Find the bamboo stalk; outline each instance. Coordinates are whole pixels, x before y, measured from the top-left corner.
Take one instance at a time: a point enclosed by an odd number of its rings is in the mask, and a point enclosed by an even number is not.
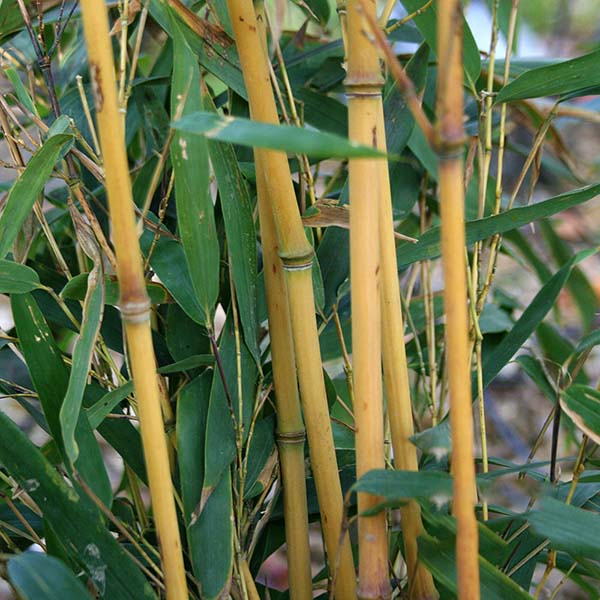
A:
[[[370,159],[349,160],[351,283],[354,396],[356,467],[358,479],[369,470],[385,468],[381,366],[381,307],[379,293],[380,250],[379,243],[380,165],[387,169],[386,162]],[[347,76],[345,82],[348,100],[349,138],[358,143],[378,147],[378,119],[381,106],[381,91],[383,84],[377,51],[366,36],[358,0],[349,0],[347,8]],[[385,512],[366,517],[360,514],[381,502],[380,497],[358,493],[359,594],[359,598],[388,598],[391,594],[388,573],[388,551]],[[375,13],[375,2],[364,3],[365,10]]]
[[[336,596],[342,599],[355,599],[355,577],[350,542],[346,536],[340,549],[340,536],[343,513],[343,502],[323,377],[314,305],[314,297],[311,274],[313,251],[305,236],[297,205],[287,158],[284,153],[255,149],[255,155],[262,170],[272,208],[276,233],[287,286],[299,384],[308,437],[311,462],[314,474],[330,571],[337,583]],[[228,0],[228,6],[253,119],[269,123],[278,123],[278,115],[269,78],[268,64],[257,27],[256,17],[251,0]]]
[[[439,193],[442,221],[442,255],[444,274],[444,299],[446,315],[447,356],[452,438],[452,467],[454,479],[453,511],[457,520],[457,556],[458,592],[461,600],[479,600],[478,532],[474,509],[475,472],[473,450],[473,424],[469,351],[465,251],[463,154],[465,138],[463,119],[462,16],[459,0],[441,0],[438,4],[438,72],[436,146],[439,157]]]
[[[383,362],[395,467],[404,470],[418,470],[416,449],[409,440],[414,431],[404,336],[404,326],[398,277],[389,174],[386,162],[379,161],[377,177],[379,186],[379,224],[381,271],[381,303]],[[409,596],[413,599],[429,599],[438,597],[431,575],[424,566],[418,563],[417,538],[423,530],[420,508],[416,502],[412,501],[401,509],[404,548],[409,580]],[[377,99],[377,145],[383,151],[387,151],[382,96]],[[407,96],[413,99],[416,113],[418,110],[417,96],[412,84],[402,69],[396,69],[396,79],[403,82],[402,89]],[[379,30],[372,10],[361,0],[360,6],[372,32],[379,36],[378,45],[381,50],[383,37]],[[432,130],[427,121],[423,121],[425,130]],[[344,31],[346,24],[344,20],[341,24]]]
[[[82,12],[88,52],[92,85],[106,177],[106,187],[109,204],[117,262],[117,273],[120,286],[120,306],[126,334],[140,421],[141,431],[152,502],[160,548],[168,600],[186,600],[188,595],[170,472],[166,438],[161,410],[150,324],[150,304],[146,290],[136,229],[122,122],[119,115],[112,49],[110,42],[106,8],[103,0],[82,0]]]
[[[292,333],[284,269],[278,254],[278,243],[276,238],[275,227],[262,168],[257,165],[257,189],[269,327],[277,417],[277,437],[283,485],[284,513],[289,571],[289,588],[291,600],[309,600],[312,596],[311,559],[309,541],[307,500],[304,459],[304,449],[305,431],[299,402]]]
[[[399,285],[389,175],[387,164],[380,161],[379,168],[380,202],[379,226],[381,250],[382,280],[381,290],[384,378],[386,389],[395,467],[401,470],[419,471],[416,447],[409,441],[414,432],[410,387],[404,338],[404,327]],[[430,572],[418,560],[417,538],[423,531],[420,506],[414,499],[400,509],[404,552],[409,581],[409,599],[414,600],[432,600],[439,597]],[[378,140],[380,149],[385,151],[386,147],[383,107],[381,102],[378,113]]]
[[[307,600],[312,598],[312,583],[305,465],[304,452],[306,433],[301,411],[296,372],[296,365],[287,290],[283,265],[278,255],[279,250],[274,220],[265,180],[263,166],[259,164],[257,168],[257,193],[265,282],[277,419],[277,438],[283,489],[284,519],[287,545],[289,593],[292,600]],[[265,55],[267,51],[266,15],[263,2],[256,4],[257,24]]]

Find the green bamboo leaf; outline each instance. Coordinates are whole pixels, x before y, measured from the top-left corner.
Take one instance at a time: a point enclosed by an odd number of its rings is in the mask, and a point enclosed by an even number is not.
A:
[[[60,411],[69,383],[69,373],[42,313],[31,294],[12,294],[11,299],[11,306],[21,349],[24,355],[27,367],[39,397],[51,434],[60,451],[64,455],[63,435],[60,420]],[[112,501],[112,491],[99,446],[85,414],[80,411],[75,433],[77,443],[81,450],[79,457],[75,463],[75,467],[82,477],[105,504],[110,505]]]
[[[554,402],[556,399],[556,392],[550,383],[540,361],[532,356],[525,354],[517,357],[515,360],[536,385],[540,391],[542,391],[547,398]]]
[[[326,26],[331,14],[331,10],[329,2],[326,0],[291,0],[317,22],[324,26]]]
[[[6,37],[24,28],[24,22],[17,3],[16,0],[4,0],[0,5],[0,40],[4,41]]]
[[[241,173],[233,147],[229,144],[211,141],[208,145],[211,160],[219,187],[219,196],[222,210],[230,262],[245,342],[258,364],[261,360],[258,346],[257,323],[257,259],[256,234],[253,217],[253,210],[249,190]],[[217,111],[210,97],[206,96],[205,103],[210,110]]]
[[[437,581],[444,585],[454,597],[458,592],[457,583],[455,541],[451,540],[439,541],[432,537],[422,534],[418,539],[419,557],[431,572]],[[480,575],[480,588],[481,598],[488,600],[522,600],[531,599],[530,595],[497,568],[480,555],[479,559]]]
[[[530,69],[502,88],[494,99],[495,103],[507,102],[524,99],[575,93],[579,91],[587,91],[587,88],[600,85],[600,74],[597,68],[600,57],[600,49],[577,58],[542,67]]]
[[[180,25],[187,43],[198,57],[202,67],[215,76],[242,97],[247,98],[244,82],[234,41],[230,36],[219,30],[218,26],[206,26],[207,20],[199,19],[204,30],[204,35],[200,35],[186,26]],[[171,15],[168,10],[167,3],[162,0],[150,0],[149,6],[152,17],[172,38],[174,34]],[[220,6],[215,10],[220,16],[228,10],[217,3],[213,6]]]
[[[18,74],[14,68],[10,67],[5,67],[4,72],[10,81],[17,97],[21,103],[30,113],[39,117],[37,109],[29,93],[23,84]]]
[[[73,351],[72,358],[72,365],[67,390],[60,411],[59,416],[66,453],[73,464],[79,456],[79,448],[75,438],[75,434],[80,415],[81,407],[95,346],[100,330],[104,305],[104,290],[101,265],[98,265],[88,276],[88,288],[84,303],[80,334]]]
[[[177,130],[219,141],[248,146],[265,148],[298,154],[305,154],[315,158],[340,158],[385,157],[385,154],[371,147],[359,145],[345,138],[330,133],[293,126],[267,124],[239,117],[221,116],[208,112],[195,112],[173,122],[172,127]]]
[[[274,465],[273,459],[276,459],[275,432],[275,419],[273,414],[269,416],[258,420],[255,425],[253,435],[248,450],[247,472],[243,494],[246,500],[250,499],[263,492],[265,488],[263,479],[265,471],[269,479]]]
[[[467,22],[463,18],[463,53],[464,59],[465,79],[476,82],[479,77],[481,66],[479,50]],[[437,9],[435,1],[420,14],[413,19],[416,25],[431,48],[436,52],[437,44]],[[424,7],[428,0],[401,0],[408,13],[413,13]]]
[[[446,419],[435,426],[417,433],[410,437],[410,441],[418,448],[425,453],[433,455],[439,460],[448,455],[451,451],[451,436],[449,419]]]
[[[134,390],[133,383],[134,382],[130,381],[103,395],[100,399],[87,409],[87,417],[92,428],[96,429],[122,400],[133,394]]]
[[[208,417],[209,399],[211,392],[211,374],[207,372],[190,382],[182,391],[177,402],[177,432],[178,454],[184,511],[184,520],[187,531],[187,540],[194,574],[200,583],[203,597],[210,598],[219,598],[229,581],[233,562],[233,534],[231,480],[227,472],[200,511],[202,484],[204,477],[204,458]],[[210,540],[211,552],[206,553],[206,540]]]
[[[565,284],[574,266],[581,261],[597,252],[596,248],[580,252],[575,255],[558,271],[552,277],[540,290],[511,330],[494,349],[494,350],[485,356],[483,362],[483,383],[486,388],[538,326],[553,306],[561,290]]]
[[[159,368],[157,373],[164,374],[170,374],[194,369],[205,366],[213,366],[215,362],[214,356],[209,354],[203,354],[201,355],[193,355],[171,364]]]
[[[545,217],[553,215],[591,199],[600,194],[600,184],[593,184],[570,192],[559,195],[533,205],[515,208],[496,215],[466,223],[466,243],[469,245],[497,234],[513,230]],[[435,227],[423,234],[415,245],[407,242],[399,244],[397,254],[399,268],[403,268],[419,260],[434,259],[441,256],[440,233],[440,227]]]
[[[358,480],[351,488],[357,492],[365,492],[383,497],[387,500],[396,500],[408,498],[428,498],[435,497],[452,498],[453,480],[450,474],[440,471],[424,471],[416,472],[412,471],[386,470],[370,470]]]
[[[81,301],[85,299],[88,283],[88,273],[80,273],[69,280],[60,293],[61,298]],[[104,301],[106,305],[114,306],[118,306],[119,302],[119,287],[118,282],[114,276],[105,275],[104,280],[105,297]],[[166,303],[169,299],[165,287],[154,282],[146,282],[146,288],[152,303],[157,305]]]
[[[579,355],[586,350],[600,344],[600,329],[597,329],[585,336],[577,345],[574,352],[575,355]]]
[[[159,236],[152,250],[150,265],[163,284],[186,314],[194,321],[199,324],[204,324],[204,314],[196,297],[184,251],[180,243],[170,238]],[[145,231],[140,240],[142,250],[146,256],[152,247],[153,232]]]
[[[527,521],[535,532],[546,539],[550,539],[552,546],[557,549],[565,551],[575,557],[589,557],[596,561],[600,550],[600,515],[572,506],[567,505],[551,497],[545,497],[535,505],[535,509],[524,515]]]
[[[598,305],[598,299],[594,289],[581,269],[575,267],[572,272],[566,284],[568,289],[581,317],[584,331],[590,331],[594,324],[596,312]],[[542,220],[540,224],[540,229],[550,248],[552,255],[559,265],[561,265],[568,261],[572,253],[568,245],[558,235],[554,230],[551,223],[547,220]]]
[[[51,175],[63,147],[72,140],[72,136],[67,134],[59,134],[49,138],[31,158],[23,171],[13,185],[9,193],[4,209],[0,218],[0,258],[4,258],[9,251],[23,224],[32,209],[34,204]]]
[[[226,391],[218,368],[214,368],[207,424],[205,448],[205,469],[201,503],[204,505],[229,467],[236,454],[235,430],[231,412],[237,421],[242,417],[245,435],[247,435],[254,404],[255,385],[257,373],[256,365],[245,345],[240,345],[241,373],[237,370],[237,353],[233,319],[228,315],[219,343],[219,353],[226,381],[227,389]],[[241,382],[241,389],[237,388]],[[242,400],[241,410],[239,404]]]
[[[175,180],[175,192],[178,226],[194,291],[203,314],[203,323],[209,326],[212,322],[213,312],[219,289],[219,247],[209,186],[208,149],[206,139],[180,130],[175,132],[170,148],[170,154],[173,165]],[[193,114],[202,109],[200,86],[200,76],[197,58],[188,45],[174,16],[172,26],[174,56],[171,95],[172,118]]]
[[[112,600],[127,600],[154,599],[155,596],[149,583],[139,570],[128,552],[123,549],[106,526],[98,509],[86,498],[79,495],[75,489],[67,484],[61,474],[47,461],[38,448],[31,443],[24,434],[4,413],[0,412],[0,462],[7,471],[32,498],[42,511],[45,518],[61,541],[71,560],[84,569],[98,590],[100,597]]]
[[[32,291],[40,287],[41,285],[39,277],[36,271],[27,266],[4,259],[0,259],[0,293],[8,294],[9,293],[24,293]]]
[[[565,413],[567,413],[576,426],[595,442],[600,444],[600,391],[585,385],[573,384],[563,391],[560,398],[560,403]]]
[[[55,557],[36,552],[26,552],[10,558],[7,567],[8,576],[11,582],[23,600],[81,600],[92,597],[78,578],[67,568],[65,564]]]

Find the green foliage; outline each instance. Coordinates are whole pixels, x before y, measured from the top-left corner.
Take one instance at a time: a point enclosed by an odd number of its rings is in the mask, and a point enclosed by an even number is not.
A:
[[[340,219],[306,234],[315,251],[313,281],[328,403],[344,491],[351,534],[357,492],[373,494],[381,499],[372,512],[389,511],[413,499],[420,504],[426,531],[418,540],[421,561],[431,570],[442,599],[456,596],[456,523],[452,515],[451,445],[444,332],[444,305],[438,284],[442,225],[437,193],[439,159],[414,121],[405,99],[389,77],[383,89],[387,154],[348,140],[348,114],[343,93],[344,52],[331,1],[298,0],[285,17],[269,5],[269,21],[282,36],[268,35],[270,51],[279,42],[282,60],[272,53],[273,76],[280,98],[281,125],[253,122],[225,3],[184,3],[150,0],[147,11],[131,9],[124,86],[126,141],[152,318],[153,339],[191,598],[244,597],[243,572],[247,564],[254,581],[269,556],[285,542],[278,427],[265,299],[262,247],[256,204],[256,175],[252,146],[287,153],[300,210],[309,217],[313,200],[332,204]],[[40,71],[17,2],[0,2],[0,28],[8,90],[0,107],[3,144],[9,144],[15,179],[0,184],[7,194],[0,204],[0,294],[9,297],[10,317],[0,337],[0,573],[23,599],[155,598],[164,596],[153,510],[148,506],[136,400],[119,314],[119,282],[107,251],[112,226],[106,208],[103,167],[90,127],[95,117],[79,11],[43,3],[44,36],[35,22],[33,34],[52,50],[53,89]],[[486,91],[487,66],[466,20],[464,42],[466,118],[472,152],[467,152],[466,254],[474,288],[469,291],[472,342],[481,337],[482,356],[473,358],[472,384],[496,410],[505,399],[499,391],[505,367],[514,360],[521,378],[511,393],[521,409],[534,412],[558,436],[549,452],[530,435],[524,456],[510,445],[522,434],[521,415],[505,426],[506,409],[484,416],[503,458],[491,457],[478,476],[478,516],[490,513],[479,529],[482,599],[527,598],[539,586],[536,567],[552,563],[593,598],[598,582],[600,476],[594,453],[600,440],[600,393],[595,389],[594,356],[600,343],[598,312],[596,231],[575,242],[559,228],[562,212],[584,213],[600,192],[591,164],[567,136],[560,110],[597,121],[597,105],[586,97],[600,86],[597,47],[569,60],[513,60],[509,81],[502,85],[503,59],[497,55],[495,88]],[[420,471],[376,470],[356,481],[351,390],[345,360],[352,353],[348,238],[348,161],[370,157],[388,161],[396,232],[417,238],[396,243],[404,306],[408,360]],[[415,52],[400,56],[430,118],[435,113],[437,8],[423,0],[401,0],[406,12],[422,11],[401,28],[388,22],[390,40],[415,43]],[[539,148],[533,150],[524,187],[511,199],[516,174],[507,160],[501,179],[494,169],[502,134],[510,150],[530,154],[522,135],[542,132],[548,112],[540,97],[559,102]],[[493,93],[491,120],[492,166],[484,192],[486,114],[481,98]],[[403,526],[392,519],[390,564],[399,565]],[[308,505],[311,521],[320,516],[307,452]],[[264,576],[257,587],[261,598],[286,597]],[[506,34],[511,3],[500,2],[499,27]],[[408,582],[389,574],[401,597],[408,595]],[[548,476],[558,461],[564,467],[560,481]],[[315,590],[325,589],[325,570],[315,577]],[[53,95],[64,114],[56,119],[50,107]],[[122,25],[118,7],[110,6],[112,23]],[[76,85],[80,75],[91,121]],[[504,131],[498,118],[502,105],[508,110]],[[139,34],[141,42],[137,63],[132,60]],[[73,223],[73,210],[81,213],[83,222]],[[25,551],[36,542],[44,552]]]

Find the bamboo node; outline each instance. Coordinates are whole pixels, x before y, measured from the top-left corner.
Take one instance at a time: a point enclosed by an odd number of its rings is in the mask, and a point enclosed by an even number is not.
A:
[[[457,139],[450,141],[437,139],[435,143],[435,151],[440,161],[449,161],[463,158],[464,152],[464,146],[468,138],[464,135]]]
[[[123,321],[131,323],[141,323],[149,321],[151,304],[149,298],[144,299],[135,301],[135,300],[123,302],[119,303],[119,309],[121,313]]]
[[[311,269],[313,264],[314,252],[312,246],[307,250],[287,254],[282,252],[279,255],[285,271],[299,271]]]
[[[382,77],[378,75],[369,74],[348,75],[344,81],[344,83],[346,90],[346,97],[380,97],[384,81]]]
[[[283,433],[278,431],[276,435],[276,440],[278,444],[283,445],[289,445],[304,444],[306,438],[306,434],[305,430],[298,430],[300,431],[287,432]]]

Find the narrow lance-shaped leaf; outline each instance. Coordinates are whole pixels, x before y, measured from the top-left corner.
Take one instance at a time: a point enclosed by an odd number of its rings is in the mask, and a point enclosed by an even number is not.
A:
[[[191,134],[185,131],[175,131],[171,145],[171,156],[175,177],[175,192],[178,226],[195,294],[203,312],[204,322],[207,326],[211,325],[214,306],[218,295],[219,283],[219,243],[217,237],[213,207],[209,186],[208,152],[206,139]],[[171,95],[172,117],[175,118],[201,110],[200,76],[196,55],[192,52],[185,39],[175,17],[172,17],[172,28],[174,47],[174,57]]]
[[[298,154],[304,154],[316,158],[350,158],[373,157],[385,158],[385,154],[373,148],[354,143],[347,139],[330,133],[293,126],[267,124],[239,117],[221,116],[208,112],[194,112],[174,121],[172,127],[177,130],[219,141],[254,147],[258,147]]]
[[[60,410],[60,418],[66,454],[73,463],[79,455],[79,448],[75,438],[75,433],[94,349],[101,325],[104,305],[104,290],[101,263],[98,262],[88,277],[88,289],[84,303],[80,335],[74,347],[72,358],[72,366],[68,386],[63,403]]]
[[[590,331],[594,324],[596,311],[598,306],[598,299],[595,290],[586,276],[579,268],[575,267],[572,272],[566,284],[573,300],[577,307],[581,317],[584,331]],[[570,248],[565,241],[561,239],[552,226],[549,220],[541,220],[540,227],[542,233],[546,239],[552,253],[560,266],[568,261],[572,252]]]
[[[38,448],[31,443],[24,434],[4,413],[0,412],[0,462],[7,471],[30,496],[41,510],[54,531],[70,554],[70,558],[82,567],[90,577],[101,598],[113,600],[139,600],[156,598],[151,587],[130,556],[108,530],[98,510],[88,499],[79,496],[75,489],[67,484],[61,474],[47,461]]]
[[[212,374],[208,371],[187,385],[181,392],[177,405],[177,432],[178,452],[182,497],[184,508],[184,521],[187,531],[187,537],[193,571],[201,586],[203,597],[210,599],[220,597],[229,582],[233,561],[233,534],[231,480],[228,474],[223,477],[203,507],[202,511],[198,512],[204,475],[204,460],[207,419],[211,389]],[[212,552],[206,553],[206,540],[210,540]]]
[[[451,591],[453,598],[457,593],[456,555],[454,541],[439,541],[429,536],[421,536],[418,541],[419,557],[431,571],[435,578]],[[479,562],[481,597],[487,600],[504,600],[508,598],[519,600],[531,599],[530,595],[507,576],[480,555]]]
[[[230,408],[233,412],[233,416],[239,423],[240,413],[244,423],[244,431],[246,435],[254,404],[254,387],[257,373],[254,361],[245,346],[241,344],[241,373],[238,373],[235,334],[231,314],[229,314],[219,341],[219,352],[226,382],[227,390],[224,385],[218,367],[213,372],[213,380],[210,397],[205,448],[205,469],[201,503],[202,507],[214,490],[233,460],[236,452],[235,429]],[[240,411],[239,401],[241,400],[243,404]],[[241,383],[241,391],[237,388]]]
[[[592,199],[600,193],[600,184],[594,184],[566,193],[554,197],[530,206],[518,207],[496,215],[466,223],[466,243],[468,244],[516,229],[542,218],[554,215],[562,211]],[[398,246],[398,267],[402,268],[420,260],[437,258],[441,255],[440,238],[440,227],[434,227],[421,236],[416,244],[403,243]]]
[[[544,497],[525,517],[534,531],[545,538],[549,538],[553,547],[562,550],[576,557],[589,557],[596,560],[600,551],[600,515],[575,507],[567,505],[551,497]]]
[[[580,430],[584,432],[588,437],[596,443],[600,443],[600,391],[584,385],[573,384],[561,394],[560,403],[562,408]]]
[[[219,187],[219,194],[225,229],[228,249],[242,327],[246,344],[256,361],[260,362],[257,333],[257,262],[256,233],[253,220],[251,199],[247,185],[241,173],[233,147],[229,144],[211,141],[208,146],[212,164]],[[217,111],[210,97],[205,97],[208,108]]]
[[[6,294],[9,293],[26,293],[40,287],[40,280],[37,272],[27,266],[4,259],[0,259],[0,293]]]
[[[14,556],[9,560],[7,568],[9,579],[23,600],[55,600],[59,598],[63,600],[81,600],[92,597],[78,578],[57,558],[36,552],[27,552]]]
[[[152,268],[177,303],[190,318],[199,324],[204,324],[204,317],[202,309],[196,297],[184,251],[180,243],[164,236],[159,236],[154,246],[152,244],[154,234],[146,230],[139,241],[145,256],[152,250],[150,261]]]
[[[50,137],[32,157],[19,177],[13,185],[9,193],[4,209],[0,218],[0,258],[4,258],[9,251],[23,224],[32,209],[35,202],[48,180],[64,146],[72,140],[72,135],[66,134],[60,134]]]
[[[588,249],[576,254],[558,271],[552,277],[541,289],[519,319],[511,331],[507,334],[493,351],[485,356],[483,362],[483,379],[484,387],[488,385],[530,336],[552,307],[575,265],[595,253],[596,249]]]
[[[69,373],[42,313],[32,296],[28,294],[12,294],[11,299],[11,306],[21,349],[41,404],[52,435],[60,451],[64,454],[64,448],[60,416],[60,411],[69,383]],[[78,418],[75,433],[77,443],[81,450],[75,465],[77,471],[105,504],[110,505],[112,498],[112,491],[99,446],[85,414],[80,412]]]
[[[414,13],[425,6],[425,10],[414,18],[414,22],[423,35],[425,39],[435,52],[437,45],[437,39],[436,35],[437,23],[437,16],[436,1],[426,7],[427,0],[401,0],[408,13]],[[465,78],[474,82],[478,79],[481,67],[480,56],[479,50],[476,42],[466,21],[463,18],[463,47]]]
[[[600,49],[583,56],[551,65],[528,70],[502,88],[494,99],[495,103],[507,102],[522,99],[572,93],[592,87],[600,85],[600,73],[597,67],[600,57]]]

